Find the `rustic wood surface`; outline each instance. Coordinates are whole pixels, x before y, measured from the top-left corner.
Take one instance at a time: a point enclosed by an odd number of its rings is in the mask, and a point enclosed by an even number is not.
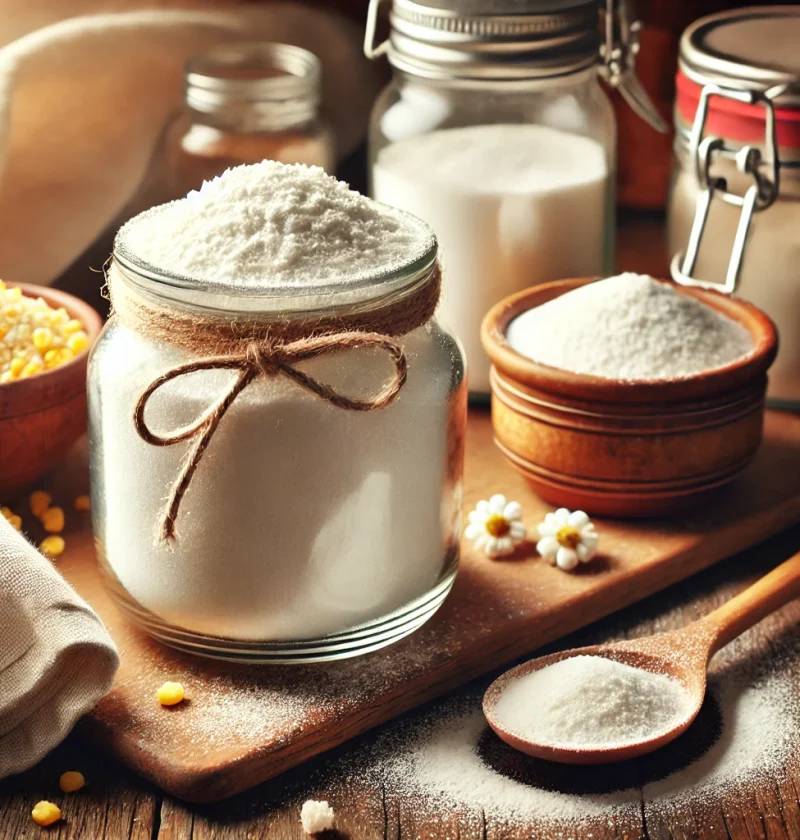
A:
[[[102,617],[120,650],[122,663],[113,688],[91,714],[85,726],[121,760],[171,794],[192,802],[213,802],[241,792],[487,672],[659,590],[800,521],[800,416],[770,412],[767,416],[765,441],[754,461],[733,485],[696,512],[670,520],[637,522],[601,521],[602,555],[578,574],[566,575],[536,557],[533,540],[520,547],[512,560],[492,562],[462,539],[462,564],[454,589],[439,612],[428,624],[406,639],[377,653],[331,665],[255,667],[219,663],[173,652],[136,631],[113,604],[99,575],[88,516],[70,523],[65,554],[57,561],[61,571]],[[473,409],[468,423],[464,491],[465,510],[496,492],[521,502],[525,521],[532,530],[552,508],[540,500],[494,446],[489,412]],[[78,451],[48,486],[58,501],[84,491],[88,476],[84,452]],[[156,688],[167,679],[184,683],[191,702],[169,713],[153,701]]]
[[[340,759],[358,750],[366,739],[349,744],[233,799],[210,806],[191,806],[178,802],[89,746],[76,734],[32,771],[0,783],[0,840],[161,840],[298,840],[303,836],[298,821],[298,804],[309,796],[322,795],[335,805],[340,831],[328,836],[356,840],[400,840],[404,838],[460,838],[473,840],[549,840],[549,835],[526,823],[503,828],[457,813],[442,813],[434,820],[422,818],[414,805],[398,799],[392,790],[355,786],[325,777]],[[800,765],[783,778],[764,778],[754,790],[741,791],[666,815],[643,801],[640,818],[633,824],[591,829],[592,840],[689,840],[800,840]],[[571,647],[617,638],[632,637],[683,625],[713,609],[800,548],[800,526],[563,640],[557,647]],[[61,803],[66,818],[63,824],[44,831],[30,822],[30,808],[42,797]],[[68,797],[58,793],[57,778],[66,769],[82,769],[90,783],[82,793]],[[742,653],[757,652],[771,643],[769,626],[760,625],[743,637]],[[782,621],[790,625],[800,621],[800,600],[783,608]],[[800,735],[793,736],[800,752]],[[590,836],[576,831],[575,837]]]

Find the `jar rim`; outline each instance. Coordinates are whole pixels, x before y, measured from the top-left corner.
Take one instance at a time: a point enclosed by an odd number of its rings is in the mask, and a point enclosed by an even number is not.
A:
[[[126,246],[123,226],[115,240],[110,264],[119,271],[124,282],[134,285],[138,292],[187,310],[230,313],[239,315],[312,318],[316,315],[355,313],[384,305],[394,298],[413,293],[421,285],[427,282],[438,261],[438,242],[431,228],[413,215],[386,205],[381,205],[388,211],[413,224],[420,232],[420,247],[401,261],[376,267],[376,271],[364,271],[351,277],[345,282],[323,282],[305,285],[290,284],[254,285],[240,286],[209,281],[164,270],[142,259]],[[158,211],[158,207],[146,212]]]

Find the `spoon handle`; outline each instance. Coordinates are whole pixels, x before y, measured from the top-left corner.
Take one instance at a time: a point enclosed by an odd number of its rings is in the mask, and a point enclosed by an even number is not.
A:
[[[741,593],[699,621],[712,632],[712,641],[709,656],[727,644],[746,630],[777,609],[800,595],[800,552],[798,552]]]

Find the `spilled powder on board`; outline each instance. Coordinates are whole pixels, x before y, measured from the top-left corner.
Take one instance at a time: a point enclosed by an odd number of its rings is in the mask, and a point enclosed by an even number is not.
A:
[[[726,365],[751,353],[754,347],[751,335],[743,326],[701,302],[645,275],[624,273],[576,289],[523,313],[511,322],[507,331],[507,340],[513,349],[534,361],[564,370],[607,378],[627,380],[659,380],[686,377]]]
[[[495,713],[499,722],[512,733],[532,742],[552,746],[581,748],[618,747],[655,737],[673,728],[685,719],[693,708],[691,696],[676,680],[600,656],[576,656],[559,661],[510,682],[496,704]]]

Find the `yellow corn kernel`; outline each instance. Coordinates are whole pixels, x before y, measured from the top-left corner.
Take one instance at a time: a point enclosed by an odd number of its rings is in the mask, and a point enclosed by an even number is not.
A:
[[[21,530],[22,525],[22,521],[21,517],[15,514],[11,509],[6,506],[0,507],[0,515],[1,515],[17,530]]]
[[[8,332],[8,328],[4,326],[0,326],[0,341],[2,341],[5,337]]]
[[[67,771],[60,776],[59,783],[60,789],[65,793],[73,793],[83,788],[86,784],[85,776],[78,771]]]
[[[15,381],[17,377],[9,370],[4,372],[0,376],[0,384],[4,384],[10,382]]]
[[[67,342],[67,346],[71,351],[77,355],[87,348],[89,345],[89,337],[84,331],[78,331],[68,337]]]
[[[48,801],[40,801],[34,807],[31,813],[32,818],[35,823],[41,826],[49,826],[57,822],[61,819],[61,809],[56,805]]]
[[[185,699],[185,691],[184,686],[180,683],[167,681],[157,690],[157,699],[162,706],[171,706],[176,705]]]
[[[74,499],[73,506],[76,511],[89,511],[91,508],[91,503],[89,495],[79,495]]]
[[[41,372],[43,370],[43,366],[41,363],[34,361],[29,361],[23,369],[20,375],[20,378],[24,378],[29,377]]]
[[[6,298],[10,300],[19,300],[22,296],[22,292],[21,288],[17,287],[12,287],[6,289]]]
[[[71,319],[64,324],[63,330],[67,335],[71,335],[78,332],[83,330],[83,325],[79,320],[75,319]]]
[[[45,491],[41,490],[38,490],[31,493],[29,497],[29,506],[32,513],[38,518],[40,518],[50,506],[52,499],[51,495]]]
[[[51,347],[53,340],[53,332],[47,327],[39,327],[33,330],[32,337],[33,344],[40,353],[47,351]]]
[[[9,364],[9,370],[14,376],[18,376],[22,371],[27,363],[25,358],[17,356],[13,357]]]
[[[42,524],[45,530],[50,533],[59,533],[64,530],[65,521],[65,517],[63,509],[59,507],[49,507],[41,517]]]
[[[44,365],[47,370],[52,369],[74,358],[74,353],[68,348],[62,347],[47,350],[44,356]]]
[[[42,553],[46,556],[53,558],[57,557],[63,554],[66,546],[64,539],[60,536],[54,535],[50,535],[42,540],[39,547]]]
[[[6,288],[6,284],[3,282],[5,281],[0,280],[0,291],[5,290]]]

